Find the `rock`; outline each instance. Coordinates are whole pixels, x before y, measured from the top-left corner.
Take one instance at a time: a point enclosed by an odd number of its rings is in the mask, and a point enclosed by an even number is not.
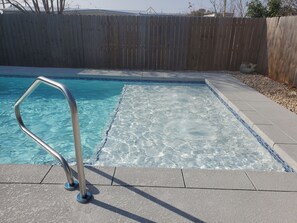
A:
[[[255,72],[256,64],[248,63],[244,63],[240,65],[240,71],[241,73],[250,74]]]
[[[297,96],[297,92],[295,91],[290,91],[286,94],[290,97],[294,97]]]

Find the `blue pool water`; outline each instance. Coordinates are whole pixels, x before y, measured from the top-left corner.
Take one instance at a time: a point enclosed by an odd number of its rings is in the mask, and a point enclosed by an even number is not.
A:
[[[84,161],[93,164],[107,166],[164,167],[219,169],[243,169],[273,171],[285,171],[283,165],[271,156],[268,151],[213,93],[206,84],[152,83],[88,80],[67,80],[59,79],[58,81],[65,84],[73,94],[77,101],[79,115]],[[74,149],[69,109],[63,95],[58,91],[47,86],[41,86],[23,104],[21,108],[23,119],[28,128],[58,151],[70,162],[74,161]],[[13,107],[15,102],[33,81],[33,79],[23,78],[0,78],[0,96],[1,108],[0,119],[1,123],[0,132],[1,137],[0,146],[0,163],[53,163],[53,159],[20,130],[16,122]]]
[[[22,103],[21,108],[22,115],[25,125],[34,133],[63,155],[67,160],[72,161],[74,156],[74,148],[71,124],[71,118],[67,101],[60,91],[45,85],[40,85],[32,95],[31,95]],[[81,134],[81,140],[83,147],[83,156],[86,162],[95,151],[97,143],[102,140],[103,132],[113,113],[118,102],[124,83],[122,82],[90,80],[69,80],[59,79],[58,81],[66,85],[73,94],[76,99],[78,108]],[[1,123],[0,130],[1,139],[0,144],[0,163],[52,163],[54,160],[30,138],[22,132],[17,124],[13,108],[15,102],[21,96],[34,80],[30,78],[8,78],[0,77],[0,119]]]

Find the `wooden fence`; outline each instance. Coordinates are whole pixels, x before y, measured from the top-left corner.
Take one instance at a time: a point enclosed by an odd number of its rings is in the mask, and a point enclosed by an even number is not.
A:
[[[179,16],[93,16],[71,15],[30,15],[16,14],[14,15],[0,15],[0,65],[6,65],[91,68],[119,69],[158,70],[195,70],[200,71],[223,70],[238,70],[241,63],[246,62],[257,63],[258,72],[268,75],[274,79],[297,87],[297,17],[287,17],[263,19],[231,18],[210,18]]]
[[[0,15],[0,65],[7,65],[65,67],[124,69],[157,70],[197,70],[201,71],[214,70],[238,70],[241,63],[246,62],[257,63],[259,50],[265,24],[265,19],[221,18],[208,18],[181,16],[103,16],[59,15],[28,15]]]
[[[293,17],[288,17],[272,18],[266,19],[265,31],[265,35],[263,35],[258,60],[258,71],[263,74],[265,74],[275,80],[289,84],[291,86],[297,87],[297,16]]]

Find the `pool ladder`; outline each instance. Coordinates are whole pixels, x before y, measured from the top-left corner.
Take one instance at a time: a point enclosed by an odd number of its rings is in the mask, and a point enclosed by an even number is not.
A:
[[[82,155],[80,135],[77,106],[74,98],[71,93],[66,86],[62,84],[42,76],[39,76],[27,90],[18,100],[15,104],[14,108],[17,121],[21,129],[50,154],[59,161],[63,168],[65,172],[67,178],[67,182],[63,185],[66,190],[75,190],[78,186],[80,191],[76,198],[78,202],[82,203],[86,203],[92,199],[92,194],[86,190],[86,184],[84,170]],[[79,183],[73,179],[72,171],[64,157],[62,156],[47,144],[29,130],[25,126],[21,116],[20,109],[20,105],[38,86],[43,83],[59,90],[63,93],[67,100],[70,108],[75,149]]]

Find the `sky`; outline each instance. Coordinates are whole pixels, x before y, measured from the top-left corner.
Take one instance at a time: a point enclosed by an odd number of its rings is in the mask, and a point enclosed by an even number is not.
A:
[[[211,5],[209,0],[66,0],[66,7],[75,8],[79,7],[80,8],[94,8],[114,10],[135,11],[144,11],[151,7],[158,13],[184,13],[190,11],[188,8],[190,1],[192,4],[194,9],[204,8],[207,9],[211,9]]]

